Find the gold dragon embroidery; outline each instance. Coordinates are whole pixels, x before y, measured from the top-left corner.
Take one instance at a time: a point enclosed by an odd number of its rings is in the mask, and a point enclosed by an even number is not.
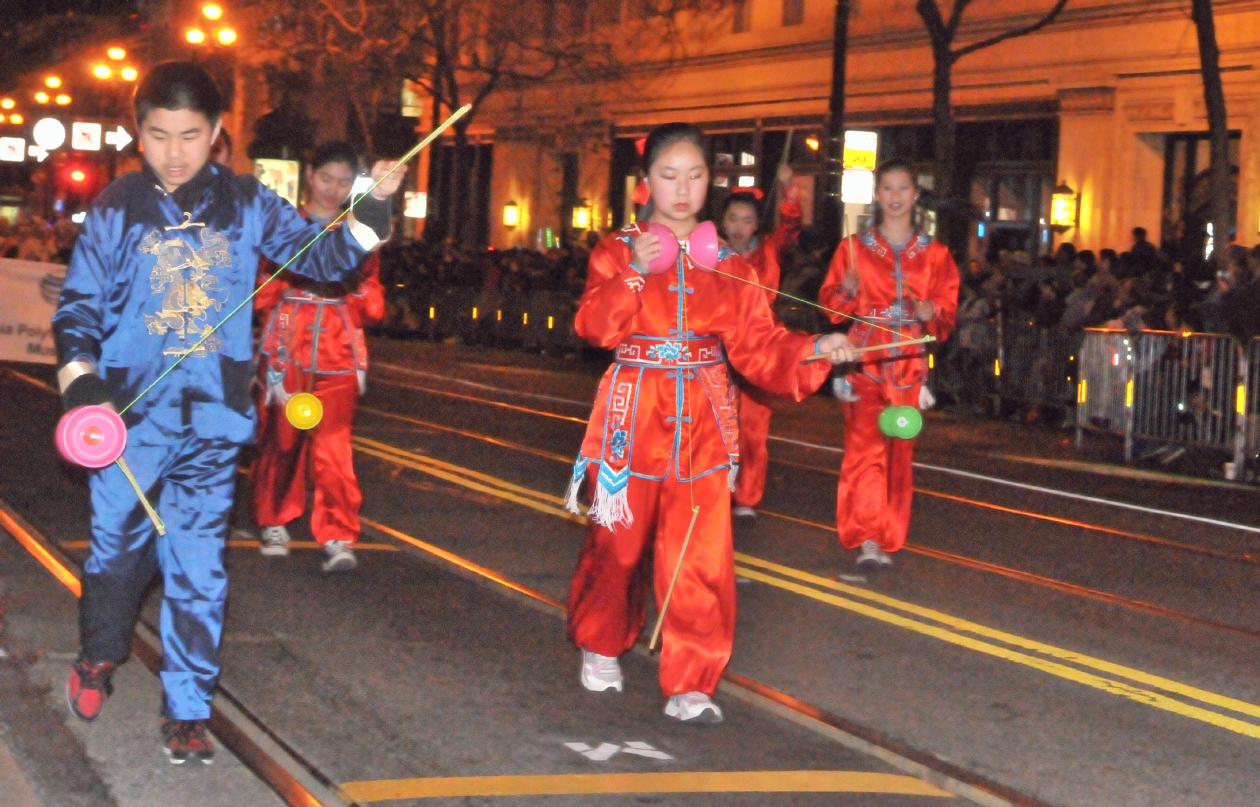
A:
[[[142,252],[156,256],[156,263],[150,275],[151,287],[154,295],[162,295],[162,305],[157,314],[145,314],[149,334],[176,333],[184,344],[168,347],[163,352],[167,355],[184,355],[199,340],[213,330],[208,315],[209,310],[220,311],[227,302],[228,290],[211,270],[232,266],[228,237],[205,226],[200,229],[200,247],[196,247],[186,227],[168,229],[165,233],[156,229],[143,239],[139,247]],[[216,353],[223,343],[217,336],[212,336],[190,353],[194,358]]]

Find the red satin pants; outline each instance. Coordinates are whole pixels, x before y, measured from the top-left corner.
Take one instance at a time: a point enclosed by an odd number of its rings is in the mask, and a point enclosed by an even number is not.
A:
[[[739,432],[740,468],[733,497],[734,503],[739,506],[757,507],[763,497],[768,469],[768,457],[767,444],[772,411],[769,405],[769,396],[755,389],[750,390],[740,387]]]
[[[845,404],[845,449],[838,486],[836,523],[840,543],[847,549],[856,549],[866,540],[873,540],[886,552],[895,552],[904,545],[909,527],[913,494],[913,441],[885,437],[879,428],[878,419],[881,412],[889,403],[883,386],[862,373],[852,375],[854,393],[861,397],[857,402]],[[904,400],[918,400],[917,388],[905,393]]]
[[[262,527],[284,525],[300,517],[306,509],[308,474],[314,487],[311,527],[314,537],[321,545],[333,540],[356,542],[360,532],[359,512],[363,497],[354,472],[351,440],[353,420],[359,392],[356,373],[317,375],[312,392],[323,404],[323,415],[319,424],[309,431],[296,430],[287,420],[282,405],[259,405],[258,457],[252,471],[253,495],[257,523]]]
[[[628,498],[634,522],[612,530],[590,522],[569,596],[568,636],[577,647],[606,656],[619,656],[634,645],[645,626],[648,584],[653,583],[658,609],[668,589],[691,518],[693,497],[700,510],[662,628],[659,682],[665,697],[698,690],[712,696],[732,652],[736,613],[736,598],[727,471],[720,470],[686,484],[671,478],[661,482],[632,477],[628,484]],[[595,471],[588,473],[588,488],[594,484]]]

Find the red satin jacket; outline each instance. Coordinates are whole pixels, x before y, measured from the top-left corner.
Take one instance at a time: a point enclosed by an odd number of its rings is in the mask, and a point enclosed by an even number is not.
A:
[[[587,283],[575,321],[576,332],[594,346],[617,350],[617,359],[601,380],[575,474],[589,463],[601,463],[601,482],[606,468],[660,481],[671,475],[681,482],[729,467],[738,461],[737,395],[729,380],[727,361],[747,380],[768,392],[801,400],[821,385],[831,370],[827,362],[801,363],[814,352],[815,337],[787,330],[774,318],[762,290],[741,280],[757,277],[751,265],[722,245],[717,272],[703,270],[681,252],[676,269],[654,275],[642,275],[630,267],[633,240],[645,230],[634,224],[600,241],[590,258]]]
[[[781,283],[780,252],[795,244],[799,238],[802,220],[799,191],[794,187],[788,187],[783,193],[779,211],[779,224],[773,232],[763,238],[754,239],[750,249],[741,256],[754,268],[759,283],[766,288],[765,293],[769,302],[773,304]]]
[[[873,228],[843,240],[835,252],[819,295],[820,305],[853,317],[860,317],[849,332],[850,342],[855,346],[886,344],[931,334],[941,343],[947,338],[954,327],[960,279],[958,270],[952,256],[944,245],[923,234],[916,234],[901,248],[894,247]],[[908,390],[922,383],[927,374],[926,349],[922,346],[875,351],[862,356],[862,371],[874,380],[885,382],[890,389]],[[914,317],[914,301],[932,302],[935,317],[925,325]],[[854,260],[859,278],[858,292],[852,296],[841,285]],[[848,322],[848,317],[832,313],[830,317],[834,323]]]
[[[367,352],[363,327],[381,321],[385,308],[384,291],[379,279],[379,257],[374,252],[347,283],[327,284],[317,283],[286,271],[262,288],[254,298],[255,310],[266,319],[260,351],[264,358],[272,382],[288,375],[287,371],[291,366],[305,373],[328,375],[359,373],[361,388],[367,368]],[[258,282],[262,283],[277,267],[267,261],[260,269]]]

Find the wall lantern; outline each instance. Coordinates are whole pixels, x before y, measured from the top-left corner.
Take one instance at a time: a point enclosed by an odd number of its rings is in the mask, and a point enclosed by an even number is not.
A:
[[[591,223],[591,207],[584,202],[574,207],[572,213],[572,228],[579,230],[589,230]]]
[[[1079,226],[1080,195],[1063,181],[1052,192],[1050,215],[1050,228],[1058,233],[1062,233]]]
[[[503,207],[503,223],[505,227],[514,228],[518,226],[520,221],[520,212],[519,207],[516,202],[510,201]]]

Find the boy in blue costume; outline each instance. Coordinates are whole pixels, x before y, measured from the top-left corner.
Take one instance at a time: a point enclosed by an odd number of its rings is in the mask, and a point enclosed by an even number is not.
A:
[[[196,758],[209,764],[215,751],[204,729],[219,671],[219,650],[228,587],[223,561],[239,448],[254,437],[255,413],[250,392],[252,345],[250,311],[225,319],[253,290],[260,255],[282,265],[301,252],[288,269],[321,282],[337,282],[390,234],[390,196],[399,185],[405,170],[379,161],[371,173],[384,181],[358,203],[347,224],[300,251],[322,231],[253,177],[239,176],[207,159],[220,129],[221,97],[211,78],[194,64],[174,62],[156,66],[136,90],[135,111],[145,169],[119,177],[100,194],[87,213],[53,322],[58,352],[58,380],[67,409],[86,404],[108,404],[120,409],[142,395],[122,416],[128,428],[127,463],[167,527],[160,537],[117,464],[89,473],[92,511],[91,554],[84,566],[80,607],[81,650],[66,687],[70,706],[81,719],[95,719],[111,690],[111,674],[128,655],[130,639],[148,583],[160,569],[164,586],[161,614],[164,746],[173,763]],[[178,360],[178,365],[149,392],[143,392]]]

